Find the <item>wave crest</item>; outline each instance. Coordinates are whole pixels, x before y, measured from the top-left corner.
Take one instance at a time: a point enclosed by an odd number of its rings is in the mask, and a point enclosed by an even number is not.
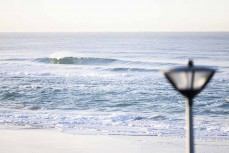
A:
[[[41,58],[35,59],[35,61],[44,63],[57,64],[65,64],[82,65],[97,65],[108,64],[119,60],[116,59],[102,58],[81,57],[64,57],[62,58]]]
[[[140,68],[112,68],[108,69],[108,70],[116,72],[156,72],[159,70],[154,69],[150,69]]]

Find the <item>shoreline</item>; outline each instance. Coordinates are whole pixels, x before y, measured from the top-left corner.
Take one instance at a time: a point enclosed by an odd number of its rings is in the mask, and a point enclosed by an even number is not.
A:
[[[0,152],[3,153],[44,153],[109,153],[163,153],[184,153],[186,145],[185,144],[185,138],[162,137],[156,136],[137,136],[103,135],[75,135],[71,134],[63,133],[55,129],[40,129],[16,128],[12,128],[8,129],[4,128],[0,128]],[[202,152],[219,153],[227,153],[229,149],[229,140],[224,140],[220,141],[214,140],[195,140],[195,151],[200,153]]]

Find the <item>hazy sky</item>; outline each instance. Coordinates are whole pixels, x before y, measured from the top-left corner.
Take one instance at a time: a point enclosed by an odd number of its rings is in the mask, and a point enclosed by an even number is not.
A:
[[[142,31],[229,31],[229,0],[0,0],[0,32],[98,32],[103,31],[107,32]]]

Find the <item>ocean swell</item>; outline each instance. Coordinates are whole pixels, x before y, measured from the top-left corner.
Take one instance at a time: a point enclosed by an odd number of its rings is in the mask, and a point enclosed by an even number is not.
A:
[[[53,64],[65,64],[82,65],[99,65],[108,64],[118,61],[117,59],[101,58],[84,57],[65,57],[61,58],[38,58],[34,60],[37,62]]]
[[[108,70],[115,72],[156,72],[159,70],[155,69],[151,69],[139,68],[109,68]]]

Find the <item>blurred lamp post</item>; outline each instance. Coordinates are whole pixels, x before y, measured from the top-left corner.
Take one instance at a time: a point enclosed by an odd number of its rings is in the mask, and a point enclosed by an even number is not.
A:
[[[187,125],[186,134],[186,145],[187,149],[186,153],[194,153],[194,149],[193,124],[192,109],[193,99],[200,91],[204,89],[204,88],[208,83],[214,74],[215,70],[210,68],[197,66],[194,66],[192,61],[190,59],[188,62],[188,66],[183,67],[179,67],[164,71],[164,75],[177,91],[179,91],[182,95],[186,97],[186,127]]]

